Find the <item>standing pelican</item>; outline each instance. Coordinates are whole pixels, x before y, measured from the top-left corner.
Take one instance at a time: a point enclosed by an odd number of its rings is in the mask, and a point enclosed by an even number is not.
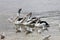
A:
[[[41,31],[45,30],[49,30],[46,28],[50,26],[49,25],[46,21],[41,21],[39,17],[35,25],[37,28],[42,28],[37,31],[40,33],[41,33]]]
[[[21,29],[23,28],[20,27],[20,25],[23,25],[23,23],[28,16],[31,15],[31,13],[27,14],[24,18],[20,18],[15,22],[15,25],[19,25],[19,27],[16,28],[19,29],[22,31]],[[20,27],[20,28],[19,27]]]
[[[23,25],[23,23],[28,16],[31,16],[32,13],[27,14],[26,17],[24,14],[25,17],[24,18],[20,18],[20,11],[23,9],[19,9],[18,12],[17,17],[13,20],[12,21],[16,26],[16,28],[17,32],[21,32],[22,30],[21,25]]]
[[[35,17],[33,17],[31,18],[24,23],[22,24],[25,25],[27,29],[25,30],[27,30],[26,34],[32,33],[34,30],[33,28],[36,26],[34,26],[37,20],[37,18]]]
[[[15,25],[19,25],[18,29],[20,29],[22,32],[22,28],[19,26],[25,25],[23,24],[25,20],[27,17],[28,16],[32,13],[30,13],[28,14],[23,18],[20,20],[20,18],[17,22],[16,24],[15,22]],[[21,28],[19,28],[19,27],[20,27]]]

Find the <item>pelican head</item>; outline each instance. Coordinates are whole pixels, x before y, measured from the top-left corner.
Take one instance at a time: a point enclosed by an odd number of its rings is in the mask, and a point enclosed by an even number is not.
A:
[[[22,9],[21,7],[18,11],[19,15]]]

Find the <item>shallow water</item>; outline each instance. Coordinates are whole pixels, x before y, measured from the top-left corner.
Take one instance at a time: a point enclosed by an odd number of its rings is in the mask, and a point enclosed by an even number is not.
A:
[[[42,36],[44,34],[44,35],[50,34],[52,36],[51,38],[52,38],[52,40],[56,40],[57,39],[57,40],[60,40],[59,38],[60,38],[59,24],[60,24],[60,11],[57,11],[60,10],[59,7],[60,6],[59,2],[60,3],[59,0],[58,1],[57,0],[55,0],[56,1],[56,3],[54,2],[54,0],[53,1],[47,1],[47,0],[46,1],[43,1],[41,0],[42,1],[42,3],[41,2],[38,2],[39,0],[35,3],[35,1],[34,0],[32,2],[30,1],[27,2],[27,0],[25,1],[24,0],[19,0],[17,1],[17,0],[0,0],[0,32],[13,32],[14,31],[15,32],[15,29],[14,28],[15,26],[14,24],[8,22],[8,18],[10,18],[11,16],[16,16],[16,14],[19,8],[23,8],[22,14],[23,13],[23,17],[26,13],[32,12],[33,14],[32,16],[39,16],[44,18],[41,18],[41,20],[47,21],[50,24],[49,31],[48,32],[45,31],[45,32],[42,33]],[[33,37],[35,37],[37,35],[33,33]],[[34,4],[39,4],[39,5],[34,5]],[[32,3],[30,4],[30,2]],[[44,7],[46,5],[46,7]],[[47,2],[45,3],[45,2]],[[29,3],[27,4],[27,3]],[[40,7],[40,6],[42,6]],[[27,2],[27,3],[26,3]],[[41,3],[41,4],[40,4]],[[24,4],[25,4],[25,5]],[[30,5],[29,5],[30,4]],[[27,6],[28,5],[28,6]],[[9,33],[8,33],[9,34]]]

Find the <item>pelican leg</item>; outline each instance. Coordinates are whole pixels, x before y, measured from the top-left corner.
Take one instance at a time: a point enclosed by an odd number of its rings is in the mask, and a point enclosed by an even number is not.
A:
[[[42,29],[45,30],[49,31],[48,30],[48,29],[44,24]]]
[[[42,29],[38,29],[38,33],[40,33],[40,34],[46,30],[44,29],[40,28]]]
[[[39,28],[38,33],[41,33],[43,31],[40,29]]]
[[[40,27],[38,27],[39,29],[38,29],[38,33],[44,32],[46,30],[48,31],[48,30],[46,26],[45,23],[40,24]],[[41,27],[41,28],[40,28]]]
[[[37,31],[38,33],[42,33],[42,27],[43,29],[42,24],[38,24],[37,28],[38,30]]]
[[[20,25],[16,25],[16,33],[19,32],[23,31],[22,30],[22,27]]]
[[[16,24],[15,23],[16,29],[17,30],[19,30],[17,29],[21,27],[20,26]]]
[[[32,33],[33,32],[33,28],[27,27],[26,31],[27,29],[26,35]]]

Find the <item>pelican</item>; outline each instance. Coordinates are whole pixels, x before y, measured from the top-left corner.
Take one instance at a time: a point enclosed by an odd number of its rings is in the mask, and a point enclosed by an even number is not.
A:
[[[15,22],[15,26],[16,25],[20,26],[16,28],[18,29],[17,30],[20,28],[20,31],[22,31],[22,26],[21,28],[22,24],[24,26],[23,24],[25,20],[31,13],[30,13],[28,14],[23,18],[20,18],[19,20]]]
[[[29,19],[24,23],[22,24],[26,26],[26,30],[27,30],[26,34],[32,33],[34,30],[33,28],[36,26],[34,26],[37,20],[37,18],[35,17],[33,17]]]
[[[41,21],[39,17],[35,25],[35,27],[40,28],[42,28],[38,30],[38,33],[40,33],[44,30],[48,30],[47,27],[48,29],[49,25],[46,21]]]
[[[41,21],[40,18],[34,17],[30,18],[29,20],[26,20],[28,21],[22,24],[26,26],[27,26],[27,30],[26,28],[27,32],[26,34],[32,33],[34,30],[33,28],[35,27],[42,28],[44,30],[49,30],[46,28],[50,26],[49,25],[46,21]],[[39,29],[38,32],[43,31]]]
[[[40,28],[43,28],[41,30],[39,29],[38,32],[41,32],[43,30],[49,30],[46,28],[50,26],[49,25],[46,21],[41,21],[40,18],[34,17],[31,18],[27,20],[27,21],[22,24],[28,27],[26,27],[27,29],[26,28],[27,32],[26,34],[32,33],[34,30],[33,28],[35,27]]]
[[[43,30],[47,30],[47,27],[49,27],[49,24],[45,21],[41,21],[40,18],[34,17],[31,18],[32,13],[31,12],[28,14],[25,17],[21,18],[20,15],[22,9],[20,9],[18,10],[17,17],[13,19],[13,18],[10,18],[9,21],[11,21],[14,24],[16,25],[16,30],[17,30],[17,32],[21,32],[22,31],[22,27],[21,27],[22,25],[25,26],[26,30],[27,30],[27,35],[29,31],[29,33],[33,32],[33,29],[35,27],[41,28],[42,27]],[[30,16],[29,18],[27,19],[28,16]],[[26,19],[27,19],[27,20]],[[25,21],[26,20],[26,21]],[[20,31],[19,31],[20,30]]]
[[[20,18],[20,13],[22,9],[19,9],[18,12],[17,17],[15,19],[11,18],[8,20],[10,21],[17,26],[16,27],[17,32],[20,32],[22,31],[21,28],[22,30],[21,25],[23,25],[23,23],[28,16],[31,16],[32,13],[31,12],[24,17],[25,18]],[[19,30],[20,30],[21,31],[19,31]]]

